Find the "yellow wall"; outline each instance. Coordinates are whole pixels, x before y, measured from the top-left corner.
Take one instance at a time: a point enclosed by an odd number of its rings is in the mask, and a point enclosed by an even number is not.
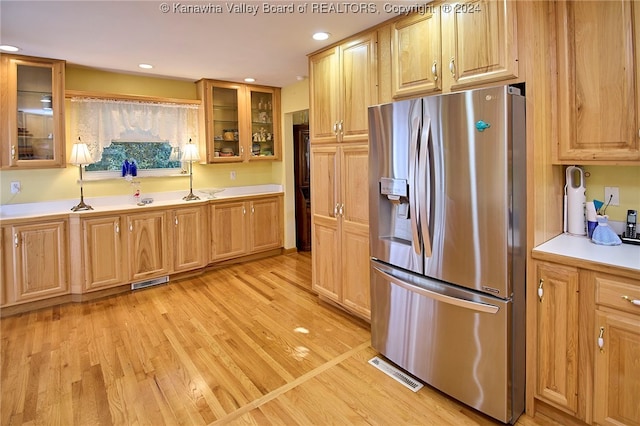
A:
[[[628,209],[636,210],[640,210],[640,166],[588,166],[584,167],[585,175],[586,196],[588,201],[596,199],[605,202],[604,187],[619,187],[620,206],[610,206],[605,210],[610,220],[626,222],[626,214]]]
[[[281,92],[282,103],[283,123],[283,137],[282,162],[273,164],[274,181],[282,182],[285,192],[285,204],[284,208],[285,220],[285,248],[292,248],[296,247],[295,223],[295,188],[294,165],[293,136],[293,113],[303,110],[309,109],[309,87],[308,80],[306,79],[295,84],[283,88]]]
[[[109,72],[67,65],[66,72],[66,90],[73,90],[186,99],[197,99],[195,82]],[[77,182],[79,175],[77,167],[70,165],[62,169],[20,170],[0,171],[0,204],[14,204],[79,198],[79,188]],[[273,172],[284,168],[278,162],[260,162],[208,165],[194,164],[193,189],[204,188],[240,186],[275,183],[283,184],[283,174]],[[131,188],[128,182],[118,179],[85,183],[85,197],[94,197],[130,194]],[[166,177],[164,178],[140,178],[142,193],[158,192],[188,189],[188,179],[184,177]],[[67,117],[66,141],[68,158],[72,146],[73,130]],[[22,191],[15,195],[10,193],[10,181],[21,181]],[[230,171],[236,171],[236,180],[230,180]]]

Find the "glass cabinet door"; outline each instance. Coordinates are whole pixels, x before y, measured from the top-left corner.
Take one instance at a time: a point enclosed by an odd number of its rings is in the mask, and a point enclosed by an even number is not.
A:
[[[214,155],[215,160],[220,159],[238,157],[242,156],[239,133],[239,93],[240,87],[222,87],[214,86],[212,89],[212,96]]]
[[[3,79],[3,90],[7,90],[7,97],[3,99],[2,112],[2,119],[6,129],[2,134],[2,167],[13,167],[38,168],[65,166],[64,139],[64,62],[33,58],[2,55],[2,68],[7,77]]]
[[[251,131],[251,136],[250,159],[272,159],[279,156],[279,99],[277,95],[277,89],[265,88],[249,87]]]

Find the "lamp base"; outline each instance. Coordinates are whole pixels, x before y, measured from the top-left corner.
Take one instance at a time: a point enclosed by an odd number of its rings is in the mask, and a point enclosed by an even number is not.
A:
[[[193,194],[193,192],[190,192],[187,196],[183,197],[183,200],[188,201],[194,200],[198,200],[201,198]]]
[[[84,202],[82,199],[79,204],[71,208],[71,211],[78,211],[89,210],[93,210],[93,207],[92,207]]]

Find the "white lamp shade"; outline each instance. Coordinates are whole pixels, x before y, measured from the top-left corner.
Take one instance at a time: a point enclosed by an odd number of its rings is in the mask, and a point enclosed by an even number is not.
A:
[[[199,153],[198,146],[192,143],[189,143],[184,146],[184,150],[182,154],[182,161],[190,162],[199,161],[200,159]]]
[[[75,165],[82,165],[91,164],[94,162],[90,154],[88,147],[85,143],[75,143],[72,148],[71,157],[70,155],[69,163]]]

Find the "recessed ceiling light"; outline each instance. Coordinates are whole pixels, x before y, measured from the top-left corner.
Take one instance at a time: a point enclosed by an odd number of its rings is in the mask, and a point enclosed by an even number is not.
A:
[[[329,38],[330,34],[326,32],[316,32],[318,33],[314,33],[312,37],[313,37],[314,40],[323,41],[321,40],[326,40]]]
[[[19,48],[14,46],[8,45],[0,45],[0,50],[8,52],[16,52],[20,50]]]
[[[142,63],[138,65],[140,68],[145,69],[152,69],[153,67],[153,65]]]
[[[248,77],[243,80],[248,83],[255,82],[255,78]]]

